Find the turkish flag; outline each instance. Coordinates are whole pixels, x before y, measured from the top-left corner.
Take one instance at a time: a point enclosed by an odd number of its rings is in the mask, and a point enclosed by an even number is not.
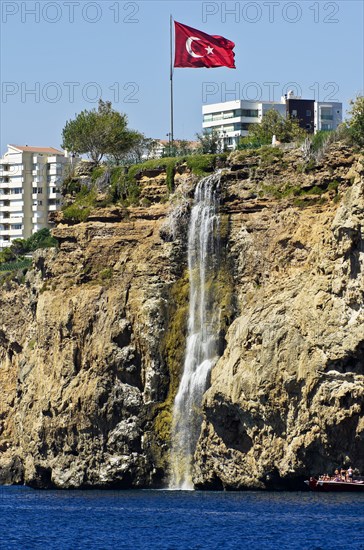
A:
[[[198,68],[202,67],[211,68],[219,67],[223,66],[231,68],[235,68],[234,54],[233,49],[235,45],[233,42],[223,37],[210,35],[182,24],[175,21],[175,56],[174,67],[185,68]]]

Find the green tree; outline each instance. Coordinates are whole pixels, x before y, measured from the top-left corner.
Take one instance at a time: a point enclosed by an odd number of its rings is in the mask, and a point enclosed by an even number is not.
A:
[[[200,151],[204,154],[215,154],[220,153],[222,148],[221,145],[221,138],[219,132],[215,129],[209,130],[205,129],[202,133],[196,133],[196,136],[200,143]]]
[[[350,136],[354,143],[360,146],[364,146],[364,96],[359,96],[354,100],[350,100],[351,109],[348,113],[352,116],[347,122],[348,131]]]
[[[7,263],[16,260],[16,257],[10,247],[5,247],[0,253],[0,264],[5,263]]]
[[[144,134],[134,130],[128,130],[116,140],[114,145],[108,155],[108,160],[115,165],[121,165],[139,163],[148,158],[155,140],[145,137]]]
[[[58,241],[52,236],[48,228],[43,228],[32,235],[25,241],[25,245],[28,251],[34,251],[40,248],[45,248],[54,247],[58,245]]]
[[[78,114],[75,119],[67,122],[63,130],[63,142],[62,147],[74,153],[81,154],[86,154],[98,165],[106,154],[118,154],[123,143],[127,141],[128,136],[127,121],[127,116],[116,111],[112,107],[112,103],[108,101],[104,102],[100,98],[98,108],[90,111],[85,110]]]
[[[125,165],[136,164],[140,163],[154,155],[153,152],[157,146],[158,140],[148,138],[143,134],[135,131],[131,131],[135,134],[130,143],[130,147],[120,158],[119,164]],[[110,160],[115,161],[115,159],[110,158]]]
[[[305,137],[306,133],[304,129],[300,128],[298,120],[293,118],[285,118],[277,111],[273,109],[270,109],[263,115],[261,123],[254,124],[253,123],[249,129],[248,138],[253,142],[258,142],[263,145],[266,144],[271,144],[273,135],[275,135],[278,141],[285,143],[303,139]]]
[[[51,234],[49,228],[43,228],[26,239],[14,239],[9,247],[0,252],[0,264],[15,261],[25,254],[41,248],[58,247],[58,242]]]

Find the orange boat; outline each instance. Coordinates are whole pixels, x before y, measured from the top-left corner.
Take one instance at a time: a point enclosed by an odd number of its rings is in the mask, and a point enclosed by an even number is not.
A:
[[[364,480],[353,479],[353,481],[336,480],[326,480],[316,479],[315,477],[311,477],[310,479],[305,481],[305,483],[311,490],[321,492],[364,492]]]

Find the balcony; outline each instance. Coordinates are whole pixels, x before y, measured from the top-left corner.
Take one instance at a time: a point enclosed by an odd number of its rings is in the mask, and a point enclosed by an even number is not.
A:
[[[32,205],[32,212],[44,212],[45,208],[44,205]]]
[[[1,177],[10,176],[13,171],[11,166],[7,165],[0,165],[0,175]]]
[[[23,195],[23,193],[1,193],[0,191],[0,201],[9,200],[15,200],[22,201]]]
[[[49,199],[61,200],[60,199],[62,198],[62,194],[58,191],[59,192],[55,192],[50,190],[48,195]]]
[[[22,187],[22,183],[24,182],[23,178],[14,178],[14,180],[9,180],[9,182],[1,182],[0,180],[0,189],[2,190],[16,188]]]
[[[57,176],[55,175],[49,176],[48,174],[47,179],[47,181],[48,185],[52,186],[60,185],[62,181],[62,180],[61,176]]]
[[[45,222],[45,218],[38,215],[32,217],[32,223],[35,224],[44,224]]]
[[[60,209],[60,205],[54,205],[56,204],[52,205],[54,204],[48,206],[48,211],[51,212],[56,211]]]
[[[15,224],[22,224],[23,222],[23,216],[19,216],[21,215],[14,217],[9,217],[3,218],[5,217],[0,216],[0,224],[4,225]]]
[[[22,206],[14,206],[6,205],[8,206],[2,205],[4,206],[0,206],[0,213],[13,212],[18,212],[20,215],[22,211]]]
[[[0,236],[20,237],[22,236],[22,229],[11,229],[7,230],[0,230]]]
[[[49,176],[62,176],[63,172],[63,170],[62,166],[51,165],[49,168],[48,173]]]

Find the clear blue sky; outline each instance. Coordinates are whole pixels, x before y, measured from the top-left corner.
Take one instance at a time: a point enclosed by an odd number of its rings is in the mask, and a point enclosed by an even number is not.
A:
[[[81,0],[11,1],[1,0],[1,154],[9,143],[60,147],[62,130],[66,121],[82,110],[95,108],[99,96],[112,101],[114,107],[128,115],[129,125],[151,137],[164,139],[169,131],[169,17],[210,34],[222,35],[235,42],[236,69],[174,69],[175,103],[175,137],[193,139],[201,127],[201,104],[233,99],[278,99],[288,89],[297,89],[306,98],[341,100],[346,110],[350,99],[363,92],[364,69],[363,2],[359,0],[334,1],[314,0],[293,2],[273,0],[232,2],[168,1],[87,1]]]

